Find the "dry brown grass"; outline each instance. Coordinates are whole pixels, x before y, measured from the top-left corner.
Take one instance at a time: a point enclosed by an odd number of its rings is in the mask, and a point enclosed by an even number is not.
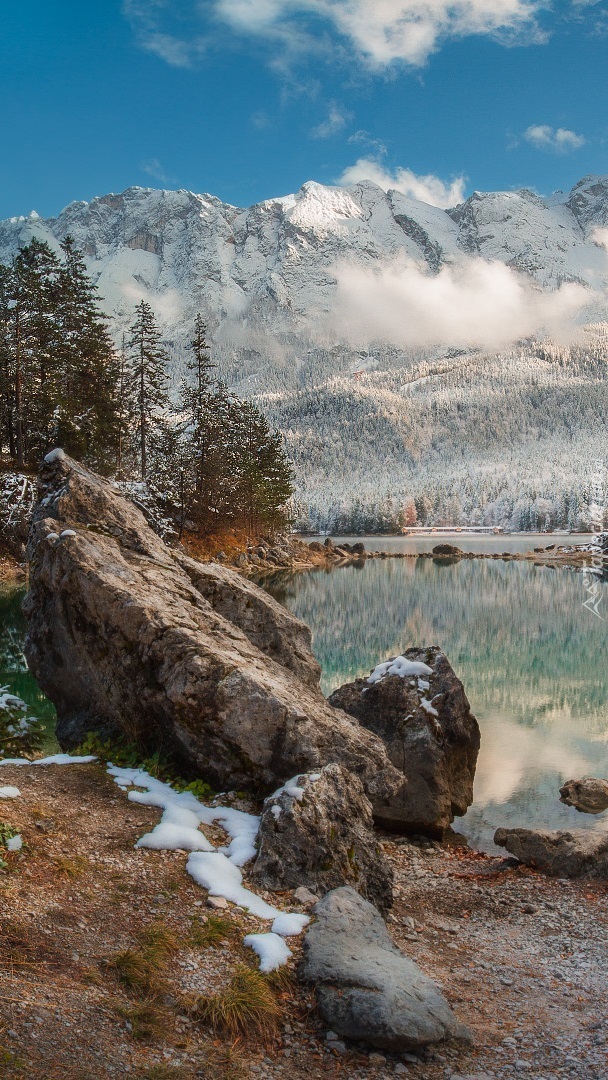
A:
[[[180,948],[175,934],[163,922],[147,926],[139,936],[135,946],[116,954],[107,961],[107,967],[114,972],[124,987],[134,994],[147,999],[156,999],[166,991],[165,971],[170,957]]]
[[[210,535],[202,537],[186,533],[182,539],[182,545],[188,555],[200,561],[207,561],[215,556],[220,552],[224,552],[230,562],[246,549],[248,542],[247,532],[231,529],[226,529]]]
[[[55,857],[54,862],[58,877],[69,879],[73,879],[81,876],[89,870],[90,864],[88,860],[83,856],[76,855],[71,857],[65,856],[61,856]]]
[[[203,922],[195,922],[192,927],[191,934],[191,943],[194,948],[205,948],[214,947],[225,941],[229,941],[235,938],[238,933],[236,926],[231,920],[218,916],[211,915]]]
[[[217,1033],[224,1033],[234,1039],[247,1035],[255,1035],[262,1039],[268,1039],[276,1034],[282,1011],[276,996],[267,978],[260,972],[241,965],[236,970],[226,987],[216,994],[198,997],[192,1013],[196,1019],[211,1026]]]

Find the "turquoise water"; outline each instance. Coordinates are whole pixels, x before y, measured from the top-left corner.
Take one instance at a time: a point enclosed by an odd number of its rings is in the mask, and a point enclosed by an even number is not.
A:
[[[50,733],[54,730],[56,715],[53,705],[45,698],[27,667],[23,653],[23,645],[26,628],[26,622],[21,610],[21,606],[25,593],[25,588],[18,588],[8,585],[0,585],[0,686],[7,686],[11,692],[24,700],[30,707],[30,714],[36,716],[43,721]]]
[[[586,597],[582,574],[571,569],[542,567],[529,563],[467,561],[450,564],[416,559],[367,562],[363,565],[291,575],[283,572],[261,582],[275,597],[312,627],[315,652],[322,665],[324,692],[369,672],[377,663],[411,646],[437,644],[444,650],[463,683],[483,736],[475,783],[475,801],[465,818],[455,820],[455,828],[479,847],[491,849],[493,831],[499,826],[608,829],[608,814],[592,819],[560,804],[558,789],[566,779],[586,775],[608,777],[608,587],[603,583],[598,617],[582,606]]]

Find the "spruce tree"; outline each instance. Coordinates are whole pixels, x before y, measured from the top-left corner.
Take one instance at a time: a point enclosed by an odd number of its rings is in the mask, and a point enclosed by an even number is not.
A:
[[[264,415],[251,402],[242,401],[235,405],[237,475],[236,506],[243,523],[251,537],[263,531],[274,532],[288,524],[289,516],[287,505],[293,493],[293,471],[284,450],[280,433],[272,431]]]
[[[135,417],[135,442],[141,480],[146,480],[150,454],[161,439],[169,407],[167,365],[169,358],[162,341],[151,306],[143,300],[137,305],[135,322],[131,325],[129,339],[131,391]]]
[[[73,238],[68,235],[61,244],[64,260],[59,276],[60,300],[57,313],[59,322],[62,375],[61,397],[57,428],[56,441],[69,452],[105,473],[114,464],[115,450],[119,435],[118,398],[118,382],[120,374],[120,364],[107,329],[107,322],[98,309],[96,288],[87,275],[83,256],[75,246]]]
[[[186,366],[191,377],[182,380],[180,398],[182,434],[182,461],[181,466],[184,504],[189,516],[200,526],[211,526],[218,511],[218,499],[220,492],[225,496],[228,479],[226,472],[225,438],[228,432],[227,394],[225,388],[214,379],[212,373],[216,366],[211,359],[206,338],[206,326],[200,314],[195,319],[194,335],[191,344],[192,355]]]

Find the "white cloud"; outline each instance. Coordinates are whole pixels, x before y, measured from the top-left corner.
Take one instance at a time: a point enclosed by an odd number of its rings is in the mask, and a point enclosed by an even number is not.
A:
[[[325,120],[311,130],[312,138],[321,139],[329,138],[341,132],[352,117],[352,114],[344,110],[335,102],[331,102],[329,107],[328,114]]]
[[[444,209],[454,206],[463,201],[466,179],[461,176],[448,183],[431,174],[421,176],[406,168],[399,167],[392,173],[386,169],[377,161],[373,159],[362,158],[345,170],[336,182],[342,186],[348,186],[363,180],[371,180],[386,191],[395,189],[410,197]]]
[[[591,234],[591,240],[596,244],[608,252],[608,228],[602,227],[596,227]]]
[[[523,137],[533,146],[538,149],[550,151],[556,153],[568,153],[583,146],[586,141],[585,137],[569,129],[559,128],[555,129],[548,125],[531,125],[526,130]]]
[[[568,284],[553,292],[542,292],[532,281],[501,263],[471,257],[458,266],[446,266],[436,275],[429,274],[409,259],[398,259],[375,270],[345,261],[336,266],[337,291],[325,332],[362,347],[378,341],[389,342],[400,348],[443,345],[497,349],[537,333],[546,332],[558,339],[573,336],[573,319],[590,299],[590,292],[580,285]]]
[[[173,183],[174,181],[166,172],[160,161],[156,158],[153,158],[141,163],[141,167],[142,171],[163,183]]]
[[[445,39],[480,34],[516,40],[537,41],[544,39],[534,19],[541,4],[533,0],[216,0],[215,9],[218,16],[240,31],[248,33],[266,34],[278,30],[288,33],[291,26],[296,33],[293,17],[308,15],[321,19],[333,26],[369,64],[381,67],[398,60],[413,66],[422,66]]]
[[[142,49],[155,55],[170,66],[182,68],[190,68],[206,49],[207,41],[198,34],[185,35],[179,22],[176,29],[181,32],[168,33],[163,28],[164,20],[171,17],[172,0],[123,0],[123,12],[133,29],[137,42]]]

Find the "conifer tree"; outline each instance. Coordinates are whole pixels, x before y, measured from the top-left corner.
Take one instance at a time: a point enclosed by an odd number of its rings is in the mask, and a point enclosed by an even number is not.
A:
[[[59,277],[60,301],[58,312],[62,373],[61,400],[56,439],[69,452],[105,472],[113,463],[118,434],[117,387],[120,365],[108,332],[106,319],[100,313],[97,304],[97,291],[87,274],[83,257],[75,246],[73,238],[67,235],[61,246],[64,258]]]
[[[135,436],[141,480],[147,477],[150,453],[161,439],[169,405],[167,367],[169,357],[164,347],[151,305],[142,300],[136,308],[136,318],[130,329],[129,339],[131,388],[135,417]]]
[[[287,504],[293,493],[293,471],[284,450],[280,433],[272,431],[265,417],[251,402],[242,401],[235,405],[236,419],[236,432],[237,481],[236,500],[239,514],[249,534],[254,536],[262,531],[274,531],[287,525],[289,518]]]

